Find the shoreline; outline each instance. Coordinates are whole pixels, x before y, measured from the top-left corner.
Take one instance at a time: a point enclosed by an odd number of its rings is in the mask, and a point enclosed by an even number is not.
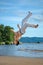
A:
[[[43,65],[43,58],[33,58],[21,57],[9,56],[0,56],[0,65]]]

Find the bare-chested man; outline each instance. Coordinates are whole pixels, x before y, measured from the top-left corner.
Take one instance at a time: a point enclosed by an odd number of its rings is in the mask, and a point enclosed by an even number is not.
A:
[[[18,25],[17,25],[19,29],[19,31],[15,32],[11,29],[11,31],[13,31],[15,35],[14,36],[14,42],[13,43],[17,45],[19,44],[19,40],[21,37],[25,32],[27,27],[37,28],[38,26],[38,24],[35,24],[37,25],[27,23],[28,18],[33,14],[30,12],[28,14],[22,21],[21,28],[18,23]]]

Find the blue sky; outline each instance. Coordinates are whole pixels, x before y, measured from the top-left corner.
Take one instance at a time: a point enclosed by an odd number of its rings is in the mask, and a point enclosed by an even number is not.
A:
[[[18,24],[22,25],[21,24],[22,20],[28,13],[28,11],[31,11],[32,12],[32,16],[28,19],[28,23],[37,24],[39,24],[39,27],[37,29],[31,28],[27,28],[26,33],[22,36],[26,37],[24,36],[33,37],[43,37],[43,0],[0,0],[0,24],[8,25],[12,27],[14,27],[15,31],[17,31],[18,30],[17,25]]]

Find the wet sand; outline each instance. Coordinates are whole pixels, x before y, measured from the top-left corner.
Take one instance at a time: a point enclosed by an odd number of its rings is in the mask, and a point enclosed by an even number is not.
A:
[[[19,57],[7,56],[0,56],[0,65],[43,65],[43,58],[29,58],[23,57]]]

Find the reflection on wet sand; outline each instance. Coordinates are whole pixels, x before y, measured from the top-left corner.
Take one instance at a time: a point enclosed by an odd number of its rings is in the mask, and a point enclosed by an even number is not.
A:
[[[26,51],[29,52],[27,51],[36,52],[43,52],[43,50],[32,49],[28,49],[22,48],[17,50],[20,51]]]

